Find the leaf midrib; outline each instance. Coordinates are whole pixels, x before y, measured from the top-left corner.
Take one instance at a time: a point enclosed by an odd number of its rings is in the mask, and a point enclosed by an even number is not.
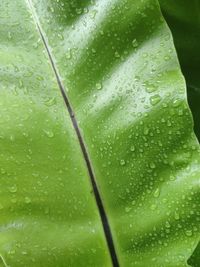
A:
[[[109,223],[105,210],[95,178],[90,158],[83,138],[74,112],[67,95],[66,96],[66,91],[60,77],[59,72],[57,68],[54,60],[43,31],[33,5],[32,0],[26,0],[31,13],[37,29],[40,35],[47,53],[53,70],[56,77],[57,82],[68,112],[74,129],[76,133],[77,137],[88,171],[95,197],[96,202],[100,216],[106,240],[110,254],[113,266],[115,267],[119,267],[119,263],[114,245],[113,239]]]

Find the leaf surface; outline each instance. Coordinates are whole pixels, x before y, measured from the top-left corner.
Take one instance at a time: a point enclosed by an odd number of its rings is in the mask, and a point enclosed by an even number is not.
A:
[[[107,247],[99,215],[93,194],[88,173],[77,138],[62,98],[47,56],[25,1],[2,1],[1,5],[0,28],[0,41],[1,45],[0,54],[1,75],[0,108],[1,112],[0,119],[1,128],[0,139],[1,152],[0,157],[0,239],[0,265],[17,267],[28,266],[46,267],[87,266],[111,266],[110,256]]]
[[[34,0],[25,2],[21,0],[9,2],[4,0],[3,4],[5,17],[1,18],[1,44],[4,49],[1,57],[3,78],[1,104],[5,114],[1,118],[4,134],[1,140],[1,165],[6,170],[0,181],[2,205],[0,253],[8,266],[112,266],[106,242],[110,242],[106,232],[106,241],[101,221],[91,188],[86,162],[74,130],[56,82],[55,75],[50,67],[50,62],[52,64],[64,97],[68,102],[71,119],[76,120],[88,157],[95,180],[108,220],[114,243],[114,249],[120,266],[151,267],[184,267],[198,241],[198,212],[197,207],[199,202],[198,181],[200,173],[199,147],[193,132],[192,118],[186,100],[186,92],[184,80],[180,70],[173,44],[172,37],[160,12],[157,2],[152,0],[119,1],[115,0],[95,1]],[[12,20],[12,25],[8,25],[8,17]],[[48,50],[42,54],[42,49]]]

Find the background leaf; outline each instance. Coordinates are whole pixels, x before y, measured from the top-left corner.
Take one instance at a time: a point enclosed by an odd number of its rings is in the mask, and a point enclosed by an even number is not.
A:
[[[193,115],[194,119],[195,133],[200,141],[200,77],[199,73],[200,57],[199,47],[200,41],[200,1],[198,0],[185,1],[179,0],[175,1],[171,0],[160,0],[160,2],[164,17],[165,17],[172,33],[183,73],[186,79],[187,86],[188,90],[188,99]]]

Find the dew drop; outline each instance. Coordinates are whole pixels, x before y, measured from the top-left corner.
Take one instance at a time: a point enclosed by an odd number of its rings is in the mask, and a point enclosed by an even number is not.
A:
[[[175,220],[179,220],[180,218],[179,214],[176,212],[175,212],[174,216]]]
[[[54,137],[54,135],[53,131],[49,130],[44,130],[44,132],[46,135],[47,136],[50,138]]]
[[[130,207],[126,207],[125,210],[126,213],[130,212],[131,208]]]
[[[154,192],[154,194],[153,194],[155,198],[158,198],[160,194],[160,189],[158,187]]]
[[[52,106],[56,103],[56,99],[53,97],[54,98],[49,98],[45,101],[45,105],[48,106]]]
[[[132,44],[133,47],[136,48],[138,47],[138,43],[136,39],[133,39]]]
[[[25,203],[27,204],[31,203],[31,199],[29,197],[25,197]]]
[[[161,100],[161,99],[160,95],[157,94],[155,95],[150,98],[150,102],[152,106],[154,106],[160,102]]]
[[[65,54],[66,59],[70,59],[71,57],[71,50],[69,49]]]
[[[14,185],[10,187],[9,186],[9,190],[12,194],[13,193],[17,192],[17,187],[18,186]]]
[[[96,88],[97,90],[101,90],[102,88],[102,84],[100,83],[96,83]]]
[[[151,169],[155,169],[156,167],[155,163],[151,162],[149,166],[150,166]]]
[[[192,230],[186,230],[185,232],[186,236],[191,237],[193,235]]]
[[[115,55],[116,58],[120,58],[120,54],[116,51],[114,55]]]
[[[125,160],[123,159],[120,160],[120,165],[123,166],[126,164]]]
[[[130,149],[133,153],[135,150],[135,146],[133,144]]]

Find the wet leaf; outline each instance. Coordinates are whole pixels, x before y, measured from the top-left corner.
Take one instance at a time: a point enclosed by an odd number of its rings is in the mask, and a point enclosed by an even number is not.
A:
[[[124,266],[147,267],[185,267],[199,239],[199,221],[198,212],[199,196],[200,154],[199,145],[193,132],[192,117],[186,101],[186,86],[181,72],[170,32],[162,16],[157,2],[153,0],[81,1],[52,0],[14,1],[3,0],[1,4],[0,27],[0,76],[0,125],[0,265],[17,267],[27,266],[90,267]]]

